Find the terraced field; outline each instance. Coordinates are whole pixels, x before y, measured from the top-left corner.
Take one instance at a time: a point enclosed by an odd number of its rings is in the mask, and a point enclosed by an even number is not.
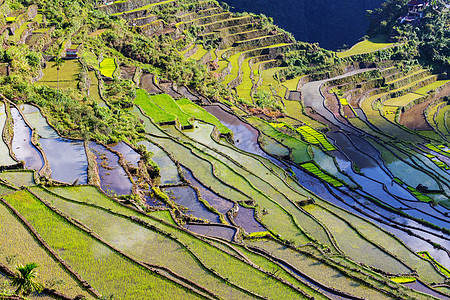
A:
[[[18,84],[15,89],[27,87],[29,99],[15,97],[16,90],[5,92],[0,103],[0,268],[0,282],[10,290],[0,292],[0,298],[13,292],[5,270],[15,271],[17,264],[38,263],[38,282],[63,294],[58,296],[47,290],[31,294],[31,299],[74,298],[78,295],[100,299],[449,299],[450,222],[450,142],[448,81],[419,66],[382,59],[394,46],[382,36],[359,43],[346,52],[326,53],[341,65],[325,70],[316,62],[293,74],[286,57],[315,55],[319,47],[298,43],[263,16],[232,13],[214,1],[148,1],[124,0],[97,6],[102,21],[85,24],[72,35],[84,38],[80,59],[67,60],[57,69],[55,61],[47,61],[36,84],[50,87],[36,89]],[[26,12],[5,12],[7,25],[18,27],[9,40],[18,43],[23,31],[31,26],[45,27],[45,17],[18,17]],[[130,38],[137,38],[146,50],[125,43],[116,48],[115,34],[105,23],[120,22]],[[75,38],[48,39],[45,51],[55,57],[65,52],[67,43],[81,43]],[[56,117],[41,98],[48,93],[62,105],[52,109],[65,111]],[[170,79],[166,60],[189,69],[181,69],[178,80]],[[217,89],[212,97],[201,83],[188,84],[192,78],[200,78]],[[125,122],[135,127],[129,136],[121,131]],[[376,52],[380,61],[364,60]],[[74,139],[77,125],[86,129]],[[68,118],[70,110],[76,110],[76,118]],[[162,56],[155,55],[160,50],[171,49]],[[158,48],[145,47],[147,41]]]

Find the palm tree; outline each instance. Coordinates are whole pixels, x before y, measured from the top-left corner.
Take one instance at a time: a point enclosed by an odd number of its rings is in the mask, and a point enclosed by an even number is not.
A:
[[[55,66],[57,69],[57,89],[59,89],[59,72],[60,68],[65,62],[65,60],[64,59],[60,57],[56,57],[55,60],[54,68]]]
[[[42,290],[42,285],[36,282],[35,279],[38,275],[36,268],[39,266],[33,262],[24,266],[19,264],[16,269],[18,271],[15,276],[12,280],[12,286],[18,287],[15,292],[18,295],[21,291],[25,295],[34,292]]]

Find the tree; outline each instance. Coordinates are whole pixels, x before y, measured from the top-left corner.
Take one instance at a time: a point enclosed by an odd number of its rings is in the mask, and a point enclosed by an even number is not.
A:
[[[53,67],[56,67],[57,69],[57,89],[59,89],[59,72],[60,68],[65,62],[65,60],[64,59],[60,57],[56,57],[55,59],[55,63]]]
[[[18,287],[15,292],[18,296],[21,292],[25,295],[42,290],[42,285],[36,282],[35,279],[38,275],[36,268],[39,266],[33,262],[24,266],[19,264],[16,269],[18,271],[15,276],[12,280],[12,286]]]

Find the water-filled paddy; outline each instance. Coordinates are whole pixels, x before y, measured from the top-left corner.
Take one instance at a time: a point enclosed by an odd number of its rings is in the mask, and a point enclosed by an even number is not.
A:
[[[132,184],[126,173],[123,168],[119,163],[119,157],[107,149],[102,145],[92,142],[88,145],[92,151],[96,156],[96,160],[98,167],[100,177],[101,181],[101,186],[102,190],[111,194],[123,195],[130,194],[132,188]]]
[[[0,166],[5,166],[12,165],[16,163],[11,157],[9,154],[9,149],[7,145],[5,143],[2,137],[0,136],[0,154],[1,152],[0,159]],[[0,135],[3,133],[4,128],[7,116],[6,115],[5,106],[1,101],[0,103]]]
[[[236,232],[236,230],[230,227],[219,225],[203,225],[191,224],[187,224],[186,223],[185,228],[196,233],[210,236],[222,238],[228,240],[232,240]]]
[[[27,104],[22,104],[18,106],[31,126],[35,129],[37,133],[40,137],[45,138],[51,139],[59,137],[55,130],[50,126],[47,121],[42,115],[40,111],[37,107]]]
[[[236,216],[235,215],[234,221],[248,233],[267,231],[255,218],[253,209],[246,208],[239,205],[239,209]]]
[[[61,138],[51,139],[46,139],[42,138],[39,142],[46,155],[48,161],[52,172],[51,177],[56,180],[67,183],[72,183],[76,182],[79,184],[87,184],[87,173],[88,165],[87,158],[83,142]]]
[[[110,145],[111,148],[121,153],[126,161],[131,164],[131,166],[136,168],[138,167],[138,163],[140,159],[140,155],[133,149],[130,146],[123,142],[120,142],[114,145]]]
[[[14,122],[14,136],[12,142],[12,148],[13,152],[18,160],[25,162],[25,167],[29,169],[33,169],[39,171],[43,167],[44,163],[43,158],[41,154],[34,146],[31,142],[31,138],[32,132],[30,128],[26,124],[22,117],[16,108],[11,108],[11,114],[13,118]]]
[[[163,190],[169,197],[172,200],[176,203],[185,207],[189,210],[184,212],[188,215],[192,214],[194,217],[206,219],[212,221],[210,222],[219,223],[220,221],[218,215],[213,213],[206,208],[199,200],[195,192],[192,187],[182,186],[178,187],[174,187],[164,188]]]

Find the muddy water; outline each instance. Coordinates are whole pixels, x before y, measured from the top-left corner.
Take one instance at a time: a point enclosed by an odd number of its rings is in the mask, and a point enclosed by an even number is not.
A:
[[[187,224],[186,223],[185,228],[191,231],[199,234],[222,238],[231,241],[236,233],[236,230],[230,227],[218,225],[203,225],[191,224]]]
[[[184,212],[188,215],[192,215],[198,218],[206,219],[214,223],[221,223],[218,215],[208,210],[199,200],[195,192],[192,187],[183,186],[181,187],[174,187],[164,188],[163,191],[168,195],[170,199],[176,203],[185,207],[189,210]]]
[[[128,145],[124,142],[120,142],[114,145],[110,145],[111,148],[121,153],[126,161],[133,167],[137,168],[138,167],[138,163],[140,159],[140,154],[138,153]]]
[[[0,166],[6,166],[16,164],[16,163],[11,157],[9,153],[9,149],[7,145],[5,143],[2,137],[2,135],[7,116],[6,115],[5,106],[1,101],[0,103]]]
[[[52,172],[51,177],[56,180],[67,183],[71,183],[86,184],[88,176],[87,175],[88,163],[83,141],[77,141],[61,138],[55,139],[40,139],[39,142],[46,155],[48,161]]]
[[[126,173],[122,167],[119,163],[119,157],[115,154],[108,150],[102,145],[91,142],[89,146],[91,150],[96,156],[96,161],[98,166],[101,183],[101,189],[109,194],[125,195],[131,193],[132,184]]]
[[[31,141],[31,137],[32,131],[26,124],[22,117],[16,108],[11,108],[11,114],[14,121],[14,135],[12,143],[12,149],[17,159],[25,162],[25,167],[29,169],[33,169],[38,171],[44,166],[44,161],[42,156],[40,152],[32,145]]]

